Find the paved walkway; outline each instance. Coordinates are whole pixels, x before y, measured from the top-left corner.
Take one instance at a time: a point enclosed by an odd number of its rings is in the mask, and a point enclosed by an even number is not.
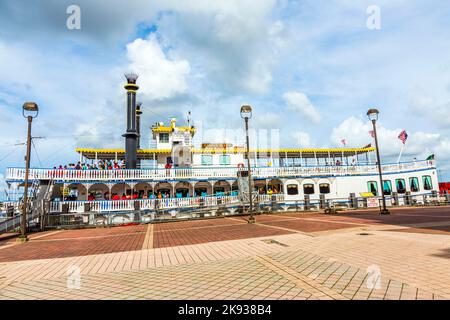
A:
[[[50,231],[33,235],[30,243],[16,244],[10,240],[0,246],[0,299],[450,299],[450,208],[425,208],[419,209],[398,210],[388,217],[377,215],[373,212],[356,212],[330,216],[317,214],[292,214],[257,216],[257,225],[247,225],[243,217],[85,230]]]

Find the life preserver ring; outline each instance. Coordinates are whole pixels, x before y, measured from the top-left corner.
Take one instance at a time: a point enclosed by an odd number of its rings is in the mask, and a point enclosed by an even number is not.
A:
[[[242,163],[240,163],[236,166],[239,168],[244,168],[244,164]]]

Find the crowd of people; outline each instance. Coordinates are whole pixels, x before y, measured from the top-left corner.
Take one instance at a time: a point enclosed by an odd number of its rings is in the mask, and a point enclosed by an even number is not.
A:
[[[278,194],[280,193],[278,189],[274,186],[275,187],[270,187],[266,189],[265,187],[261,187],[258,189],[258,193],[261,194],[268,194],[266,195]]]
[[[59,165],[59,167],[54,166],[53,169],[58,170],[108,170],[121,169],[125,169],[125,161],[123,160],[108,160],[102,161],[104,160],[99,160],[98,165],[94,163],[95,164],[89,164],[80,162],[80,161],[76,164],[72,163],[67,165]]]

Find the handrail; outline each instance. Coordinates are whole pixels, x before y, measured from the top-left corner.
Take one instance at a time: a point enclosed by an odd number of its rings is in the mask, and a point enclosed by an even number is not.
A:
[[[181,168],[163,169],[159,168],[151,169],[122,169],[104,170],[42,169],[30,169],[29,173],[30,179],[65,181],[114,181],[137,180],[175,180],[195,178],[202,179],[215,178],[224,179],[228,178],[235,179],[239,168],[235,167],[194,167],[192,168]],[[256,178],[284,177],[295,176],[309,176],[325,174],[338,176],[343,175],[378,173],[378,169],[376,165],[345,165],[341,166],[297,166],[275,167],[258,167],[252,168],[252,176]],[[381,165],[384,173],[418,169],[435,168],[435,161],[422,161]],[[8,168],[6,174],[6,180],[23,180],[25,175],[25,168]]]

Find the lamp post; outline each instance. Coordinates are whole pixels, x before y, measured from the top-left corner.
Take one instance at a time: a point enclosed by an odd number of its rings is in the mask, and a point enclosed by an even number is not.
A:
[[[381,195],[382,195],[382,207],[380,210],[380,214],[390,214],[389,210],[386,207],[386,202],[384,192],[384,187],[383,183],[382,170],[380,156],[378,141],[376,126],[376,121],[378,120],[378,116],[379,112],[377,109],[369,109],[367,113],[368,118],[372,122],[375,141],[376,146],[377,162],[379,175]]]
[[[31,131],[32,119],[37,117],[39,110],[38,105],[33,102],[26,102],[23,106],[23,117],[28,119],[28,123],[27,140],[26,159],[25,157],[26,162],[26,166],[24,186],[23,206],[21,224],[21,234],[18,239],[20,242],[24,242],[28,241],[26,233],[27,214],[28,204],[28,182],[30,162],[31,140]]]
[[[242,105],[240,111],[241,119],[242,117],[245,121],[246,139],[246,153],[248,169],[248,176],[249,210],[250,216],[248,222],[250,224],[256,223],[253,214],[253,210],[252,187],[252,182],[250,162],[249,154],[249,142],[248,125],[248,121],[252,116],[252,109],[250,105]]]

